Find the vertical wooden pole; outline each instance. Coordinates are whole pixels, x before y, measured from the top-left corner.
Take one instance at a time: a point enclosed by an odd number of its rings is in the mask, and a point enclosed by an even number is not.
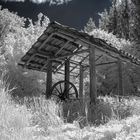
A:
[[[122,63],[120,58],[118,58],[118,93],[120,96],[125,94],[122,92],[124,92],[123,89],[123,80],[122,67]]]
[[[91,123],[95,121],[94,118],[96,114],[94,113],[95,111],[96,99],[97,101],[96,97],[97,99],[96,86],[96,76],[95,61],[95,48],[94,46],[90,46],[89,59],[90,76],[90,91],[89,95],[90,97],[90,101],[88,105],[88,111],[87,115],[88,123]]]
[[[47,69],[47,74],[46,83],[47,81],[46,86],[46,97],[49,98],[51,94],[52,82],[52,63],[53,62],[49,61]]]
[[[82,116],[85,116],[85,101],[84,103],[85,99],[83,99],[83,83],[84,73],[84,69],[82,65],[80,65],[80,70],[79,74],[80,72],[79,81],[79,93],[80,101],[81,105],[79,106],[81,106],[80,113]]]
[[[97,93],[96,92],[96,75],[95,60],[95,47],[94,46],[90,46],[89,59],[90,73],[90,100],[91,104],[96,104]]]
[[[65,60],[65,72],[64,79],[65,81],[69,81],[70,77],[70,64],[69,60]],[[64,103],[63,103],[62,107],[62,111],[63,117],[68,117],[70,116],[67,116],[71,110],[70,109],[68,106],[70,104]],[[66,96],[68,97],[68,91],[67,91],[69,88],[69,84],[67,83],[65,83],[64,88],[65,90],[64,91]],[[68,119],[69,118],[67,118],[67,119]]]
[[[79,97],[82,98],[83,98],[83,67],[84,66],[80,65],[80,71],[79,84]]]
[[[70,64],[69,60],[66,60],[65,63],[65,81],[69,81],[70,79]],[[66,94],[68,94],[67,91],[68,88],[69,90],[69,84],[67,82],[65,85],[65,90]]]

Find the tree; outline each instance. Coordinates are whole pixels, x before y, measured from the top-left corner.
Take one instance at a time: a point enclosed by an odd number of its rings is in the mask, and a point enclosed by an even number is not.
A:
[[[34,23],[33,24],[32,20],[28,19],[29,24],[28,27],[25,27],[25,22],[28,20],[20,17],[15,14],[10,12],[6,9],[0,9],[0,30],[1,34],[0,38],[1,42],[0,47],[0,55],[1,53],[0,61],[4,63],[1,64],[0,71],[2,74],[4,70],[6,70],[8,83],[9,81],[10,83],[10,88],[16,87],[15,88],[13,92],[13,95],[23,97],[27,95],[36,95],[40,94],[45,86],[43,86],[43,82],[45,81],[44,77],[45,77],[43,73],[38,73],[40,72],[26,70],[21,68],[22,67],[17,66],[17,64],[22,56],[23,56],[42,33],[46,28],[49,22],[49,19],[45,16],[41,14],[38,15],[38,21]]]
[[[95,23],[92,18],[89,18],[89,19],[85,27],[84,26],[84,31],[88,33],[93,31],[93,30],[97,28],[95,24]]]
[[[139,50],[140,46],[139,48],[140,41],[139,43],[140,37],[140,27],[139,29],[140,23],[140,5],[139,7],[140,1],[136,0],[113,0],[112,6],[109,11],[109,12],[105,10],[104,12],[100,14],[101,18],[99,23],[99,27],[106,31],[111,32],[115,35],[120,38],[123,38],[131,41],[131,45],[123,47],[124,50],[127,51],[132,54],[139,58],[140,58]],[[129,90],[126,91],[128,92],[137,92],[139,87],[140,82],[139,78],[140,80],[139,74],[140,76],[140,70],[138,67],[134,67],[131,65],[128,64],[124,66],[125,71],[124,74],[125,81],[125,85],[128,89],[129,86]]]

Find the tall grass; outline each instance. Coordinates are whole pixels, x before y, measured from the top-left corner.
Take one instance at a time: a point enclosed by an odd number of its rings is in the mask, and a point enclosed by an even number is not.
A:
[[[28,129],[30,126],[30,122],[32,115],[27,109],[25,106],[21,106],[14,104],[10,96],[10,93],[13,91],[8,89],[8,85],[7,87],[4,81],[3,83],[3,80],[0,80],[0,139],[3,140],[23,140],[23,138],[24,136],[24,140],[29,139],[31,139],[33,137],[33,133],[32,129]]]
[[[111,112],[112,116],[107,118],[107,121],[103,123],[101,121],[97,128],[97,126],[87,126],[81,129],[76,119],[73,123],[64,123],[63,118],[59,117],[61,114],[61,110],[60,106],[55,103],[55,102],[51,100],[46,100],[42,95],[41,97],[27,98],[24,99],[24,104],[20,105],[15,103],[12,99],[10,95],[13,91],[7,86],[3,80],[0,80],[0,140],[67,140],[71,139],[78,140],[127,140],[133,139],[134,140],[140,140],[140,100],[136,98],[130,99],[124,99],[120,102],[117,98],[108,97],[108,96],[104,97],[100,97],[100,101],[97,105],[95,114],[97,118],[102,114],[105,116]],[[103,122],[105,118],[100,118]],[[73,106],[76,107],[76,105]]]
[[[63,122],[63,121],[58,115],[59,106],[54,103],[56,102],[49,100],[47,100],[43,97],[33,98],[27,99],[26,97],[25,102],[23,105],[17,104],[13,101],[11,96],[10,96],[13,91],[12,89],[10,90],[6,83],[1,79],[0,82],[0,140],[37,140],[41,139],[41,140],[50,133],[49,130],[50,127],[57,127],[61,124],[62,126]]]

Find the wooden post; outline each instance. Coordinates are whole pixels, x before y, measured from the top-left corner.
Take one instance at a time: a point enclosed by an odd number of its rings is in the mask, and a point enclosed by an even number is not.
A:
[[[79,97],[82,98],[83,98],[83,67],[84,66],[80,65],[80,69],[79,82]]]
[[[50,61],[49,60],[47,70],[47,74],[46,83],[47,81],[46,86],[46,97],[49,98],[51,94],[52,82],[52,62]]]
[[[123,80],[122,67],[122,63],[120,58],[118,58],[118,94],[121,95],[119,96],[124,95],[123,92]]]
[[[95,111],[96,107],[95,109],[97,95],[96,94],[96,76],[95,61],[95,48],[94,46],[90,46],[89,59],[90,76],[90,88],[89,92],[90,92],[89,94],[90,100],[88,104],[88,108],[87,112],[88,110],[87,115],[88,123],[91,123],[95,121],[94,118],[95,120]]]
[[[65,72],[64,79],[65,81],[69,81],[70,75],[70,64],[69,60],[65,60]],[[70,105],[64,102],[62,106],[62,111],[63,117],[69,117],[67,115],[69,114],[70,110],[69,106],[67,109],[67,106]],[[64,91],[66,96],[68,96],[68,91],[67,91],[69,88],[69,84],[67,83],[65,83],[64,88],[65,90]]]
[[[81,64],[80,66],[80,70],[79,74],[80,72],[79,77],[79,90],[80,104],[81,102],[80,107],[81,105],[80,114],[83,116],[85,116],[85,99],[83,99],[83,84],[84,72],[84,68]]]
[[[66,60],[65,63],[65,81],[69,81],[70,79],[70,64],[69,60]],[[66,94],[68,94],[67,91],[68,88],[69,90],[69,84],[67,82],[65,85],[65,90]]]
[[[92,104],[96,104],[96,100],[97,96],[96,93],[97,95],[96,90],[96,76],[95,61],[95,47],[94,46],[90,46],[90,51],[89,60],[90,74],[90,103]]]

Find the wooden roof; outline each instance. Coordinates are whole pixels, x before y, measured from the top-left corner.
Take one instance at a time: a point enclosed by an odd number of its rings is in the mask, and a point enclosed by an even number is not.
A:
[[[104,40],[91,36],[86,33],[77,31],[78,30],[60,24],[56,22],[53,22],[49,24],[47,28],[44,32],[32,46],[26,54],[22,57],[20,63],[19,61],[19,65],[28,69],[30,69],[45,72],[47,71],[47,65],[50,59],[52,62],[53,68],[53,72],[63,73],[64,67],[63,69],[64,60],[66,59],[70,59],[71,64],[70,65],[70,70],[73,75],[79,75],[76,71],[79,65],[80,64],[81,64],[86,67],[88,67],[88,66],[89,46],[94,46],[96,50],[96,61],[97,61],[96,65],[108,64],[112,64],[115,63],[118,58],[120,58],[124,61],[126,62],[130,62],[136,65],[140,65],[140,61],[137,58],[130,54],[122,50],[116,48],[110,44],[107,44]]]

